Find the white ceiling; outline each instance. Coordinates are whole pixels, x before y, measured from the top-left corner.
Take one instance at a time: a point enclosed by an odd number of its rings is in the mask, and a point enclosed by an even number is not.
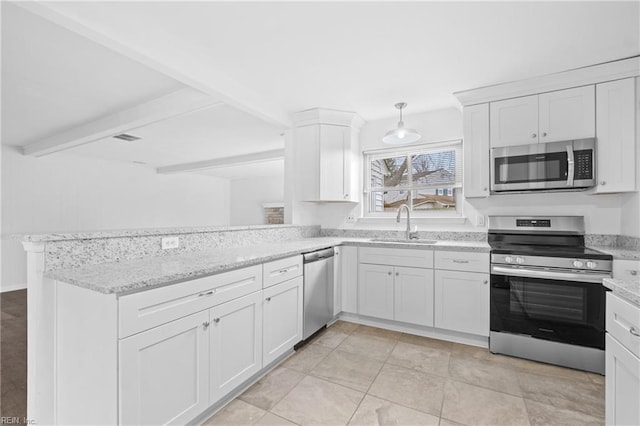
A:
[[[368,121],[397,115],[393,103],[406,100],[409,114],[456,105],[452,92],[512,81],[640,54],[640,1],[542,2],[173,2],[47,2],[33,6],[37,13],[117,50],[122,56],[3,1],[3,143],[19,145],[79,123],[146,100],[188,84],[225,102],[222,106],[157,123],[130,132],[144,134],[144,140],[128,144],[109,139],[72,149],[81,154],[125,161],[142,161],[154,166],[204,160],[283,147],[279,135],[291,113],[315,107],[355,111]]]

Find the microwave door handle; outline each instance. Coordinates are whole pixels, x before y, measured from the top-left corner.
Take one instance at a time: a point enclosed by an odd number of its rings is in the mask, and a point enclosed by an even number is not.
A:
[[[569,186],[573,186],[574,182],[574,166],[575,168],[574,159],[574,153],[573,148],[571,145],[567,145],[566,149],[567,151],[567,181],[566,185]]]

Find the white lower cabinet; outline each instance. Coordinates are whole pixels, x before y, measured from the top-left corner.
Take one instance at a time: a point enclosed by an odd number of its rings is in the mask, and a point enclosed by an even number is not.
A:
[[[262,292],[256,292],[249,295],[210,309],[210,369],[209,402],[212,404],[259,371],[262,367]]]
[[[119,402],[119,424],[150,424],[185,423],[191,420],[209,406],[209,331],[206,325],[209,320],[209,311],[202,311],[121,340],[119,346],[119,381],[120,385]]]
[[[303,276],[298,277],[263,290],[263,365],[267,366],[289,350],[302,339],[303,297]]]
[[[394,320],[427,326],[433,326],[433,282],[434,278],[432,269],[426,269],[403,267],[394,267]]]
[[[611,292],[606,293],[606,330],[605,353],[606,362],[605,411],[605,420],[607,425],[640,425],[640,307],[634,305]]]
[[[359,283],[358,286],[358,314],[384,319],[394,319],[394,305],[393,301],[394,293],[394,286],[393,267],[388,265],[360,264],[358,274]]]
[[[435,327],[472,334],[485,336],[489,336],[489,275],[485,273],[439,270],[435,270],[435,316],[434,323]]]
[[[433,258],[433,250],[362,247],[359,254],[358,281],[358,314],[376,318],[399,321],[416,325],[433,326]]]

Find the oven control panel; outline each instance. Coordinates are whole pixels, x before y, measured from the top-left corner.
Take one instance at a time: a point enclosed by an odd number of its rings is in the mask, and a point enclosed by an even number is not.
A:
[[[612,271],[612,261],[608,260],[602,260],[559,257],[527,256],[512,254],[499,254],[491,253],[491,263],[496,264],[503,264],[510,265],[514,267],[525,267],[530,266],[548,268],[558,268],[579,270]]]

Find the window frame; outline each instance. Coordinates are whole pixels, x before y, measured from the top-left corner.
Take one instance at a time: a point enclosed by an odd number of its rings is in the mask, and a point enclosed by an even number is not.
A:
[[[395,218],[397,214],[395,211],[377,212],[371,212],[372,194],[382,191],[396,191],[400,190],[411,191],[423,189],[442,189],[444,193],[448,193],[447,189],[453,190],[455,201],[455,209],[448,209],[418,210],[414,209],[412,203],[407,203],[410,205],[412,218],[462,218],[463,190],[463,181],[462,177],[463,171],[463,148],[462,139],[455,139],[446,141],[423,143],[363,151],[363,202],[362,215],[363,219],[374,219]],[[393,187],[371,187],[371,164],[375,159],[407,156],[409,162],[412,155],[428,154],[440,151],[445,151],[449,148],[455,150],[455,158],[456,176],[455,183],[451,185],[413,185],[411,172],[408,176],[408,185]]]

